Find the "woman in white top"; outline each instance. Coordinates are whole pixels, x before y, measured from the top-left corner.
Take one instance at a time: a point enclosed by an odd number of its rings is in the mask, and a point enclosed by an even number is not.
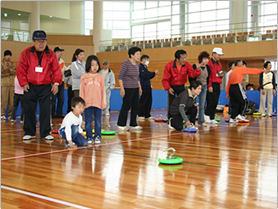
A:
[[[268,97],[267,106],[267,115],[270,117],[272,117],[272,111],[273,95],[274,95],[276,91],[276,87],[275,76],[273,72],[269,70],[273,67],[272,66],[270,61],[266,61],[268,62],[265,62],[264,67],[265,71],[264,72],[260,74],[259,85],[260,83],[260,105],[259,112],[263,115],[261,116],[265,116],[265,110],[266,96]]]
[[[76,49],[75,53],[73,55],[71,67],[72,79],[72,90],[74,94],[75,97],[78,97],[79,95],[80,84],[81,76],[85,74],[85,65],[86,63],[84,61],[84,50],[80,49]]]

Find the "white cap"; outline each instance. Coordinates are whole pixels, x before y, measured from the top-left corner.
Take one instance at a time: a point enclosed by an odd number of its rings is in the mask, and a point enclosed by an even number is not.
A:
[[[212,52],[215,53],[219,54],[220,55],[224,55],[223,51],[222,53],[222,48],[215,47]]]

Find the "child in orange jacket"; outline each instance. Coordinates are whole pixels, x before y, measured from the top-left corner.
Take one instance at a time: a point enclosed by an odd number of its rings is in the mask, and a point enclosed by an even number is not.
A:
[[[229,76],[229,80],[226,89],[227,97],[228,101],[230,98],[231,108],[231,117],[229,122],[234,123],[238,122],[237,121],[237,120],[241,120],[245,122],[247,122],[246,118],[245,117],[245,112],[248,105],[248,102],[247,97],[241,83],[245,74],[259,74],[264,71],[262,70],[264,69],[249,68],[243,67],[243,61],[238,59],[235,63],[236,66]]]
[[[94,55],[92,55],[87,58],[86,63],[86,69],[85,69],[87,73],[81,77],[80,88],[80,95],[85,101],[85,124],[86,134],[88,141],[88,143],[92,143],[94,140],[94,143],[101,143],[101,113],[106,107],[106,102],[105,85],[104,81],[103,76],[98,73],[100,69],[100,64],[99,59]],[[94,111],[95,127],[95,134],[93,139],[92,135],[92,114]]]

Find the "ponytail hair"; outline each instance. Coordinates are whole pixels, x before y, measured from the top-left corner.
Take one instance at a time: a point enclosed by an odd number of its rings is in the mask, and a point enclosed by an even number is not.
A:
[[[77,56],[82,52],[84,52],[84,50],[78,48],[77,50],[76,48],[74,55],[73,53],[72,62],[76,61],[77,58],[75,57]]]

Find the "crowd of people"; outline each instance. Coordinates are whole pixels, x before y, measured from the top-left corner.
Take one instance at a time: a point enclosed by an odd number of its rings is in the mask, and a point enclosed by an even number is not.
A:
[[[91,143],[101,143],[101,117],[103,111],[106,118],[110,116],[110,103],[111,91],[115,86],[115,77],[113,72],[109,67],[109,60],[102,61],[102,70],[98,57],[94,55],[88,56],[85,62],[85,51],[78,48],[73,54],[71,66],[66,66],[62,56],[64,49],[57,47],[52,51],[47,45],[47,34],[41,30],[36,30],[32,37],[33,46],[27,48],[20,55],[17,66],[11,61],[12,52],[7,49],[4,53],[4,58],[1,63],[1,86],[2,96],[1,119],[9,118],[12,122],[16,121],[16,113],[20,101],[21,107],[20,123],[23,123],[24,141],[30,140],[36,136],[36,119],[37,104],[39,103],[40,138],[53,142],[54,138],[51,134],[51,118],[64,118],[58,133],[66,140],[66,146],[73,148]],[[197,128],[195,124],[196,117],[198,113],[198,126],[207,126],[207,124],[216,124],[215,114],[220,92],[220,87],[223,77],[223,72],[220,60],[223,53],[222,48],[214,47],[211,55],[206,51],[201,52],[198,57],[198,62],[192,65],[187,62],[187,52],[180,49],[175,52],[174,59],[166,64],[163,75],[162,84],[167,93],[167,115],[169,128],[179,130]],[[138,124],[138,120],[154,120],[151,115],[152,97],[152,90],[151,79],[158,75],[159,71],[151,72],[147,69],[151,58],[145,54],[141,55],[141,49],[137,47],[131,47],[128,51],[129,58],[122,62],[118,77],[120,89],[120,94],[123,100],[117,123],[119,131],[138,130],[143,129]],[[268,99],[267,108],[267,115],[271,117],[273,96],[276,90],[276,85],[274,73],[270,71],[272,67],[269,61],[265,62],[264,69],[247,68],[245,62],[241,60],[229,63],[230,70],[226,75],[226,90],[229,107],[230,122],[235,123],[239,120],[246,120],[245,113],[248,102],[246,94],[246,74],[260,74],[259,82],[261,95],[260,111],[265,117],[265,107],[266,95]],[[63,116],[64,94],[64,88],[66,84],[68,91],[68,114]],[[83,111],[84,113],[86,136],[81,127]],[[129,110],[131,110],[129,127],[127,127],[127,119]],[[185,84],[189,78],[190,86],[186,89]],[[94,115],[94,136],[93,136],[92,123]],[[195,104],[199,96],[199,105]],[[6,118],[6,108],[8,108],[8,113]]]

